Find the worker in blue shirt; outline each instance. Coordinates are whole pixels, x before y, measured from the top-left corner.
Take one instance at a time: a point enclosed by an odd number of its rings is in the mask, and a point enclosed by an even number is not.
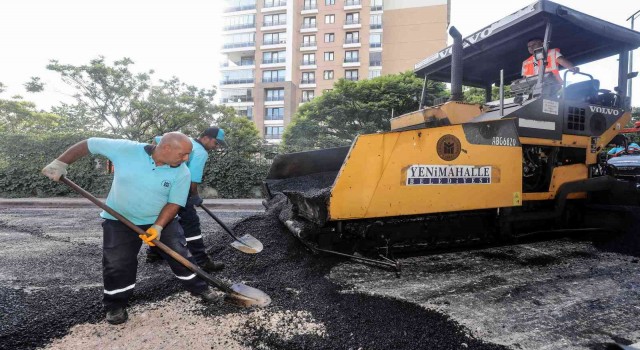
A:
[[[613,157],[616,157],[622,155],[625,150],[627,153],[634,154],[640,152],[640,147],[637,143],[634,142],[630,143],[626,149],[625,148],[624,146],[617,146],[609,150],[607,154]]]
[[[208,272],[212,272],[220,270],[224,268],[224,264],[213,260],[207,255],[201,231],[200,222],[195,206],[200,206],[204,200],[199,196],[198,186],[202,181],[204,169],[206,163],[208,159],[208,152],[219,147],[226,147],[226,142],[224,138],[224,130],[214,126],[211,126],[202,132],[197,139],[190,138],[192,145],[192,151],[186,164],[191,174],[191,181],[189,189],[189,196],[185,206],[180,209],[178,213],[179,217],[179,222],[183,229],[186,239],[188,248],[198,265],[204,270]],[[154,248],[147,249],[147,262],[153,262],[163,259]],[[156,142],[160,138],[156,136]]]
[[[68,165],[89,154],[100,154],[111,160],[115,167],[114,179],[106,201],[106,204],[145,231],[147,235],[136,236],[132,230],[106,212],[99,214],[105,219],[102,224],[103,230],[103,273],[104,287],[103,302],[107,313],[106,320],[113,325],[125,322],[128,318],[126,307],[136,282],[137,256],[143,241],[152,246],[152,240],[156,238],[184,257],[193,261],[187,249],[184,234],[176,216],[180,207],[186,204],[190,181],[189,170],[184,163],[191,152],[192,146],[188,137],[178,132],[165,134],[156,146],[125,140],[94,138],[82,141],[72,146],[42,170],[43,174],[56,181],[66,174]],[[207,301],[216,301],[216,295],[205,282],[185,267],[167,256],[162,252],[175,276],[180,279],[185,289]]]

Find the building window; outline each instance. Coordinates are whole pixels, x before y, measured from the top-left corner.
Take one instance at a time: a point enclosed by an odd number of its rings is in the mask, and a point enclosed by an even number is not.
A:
[[[335,5],[335,0],[325,0],[325,5],[327,6],[331,5]]]
[[[327,42],[334,42],[335,40],[335,34],[333,33],[326,33],[324,36],[324,41]]]
[[[302,28],[316,28],[316,17],[304,17],[303,20],[303,24]]]
[[[359,32],[357,31],[353,32],[348,32],[346,33],[345,44],[348,44],[359,43]]]
[[[359,13],[348,13],[346,16],[346,20],[345,24],[347,25],[354,24],[360,24]]]
[[[264,21],[263,25],[264,27],[281,25],[285,25],[286,23],[286,14],[276,14],[272,15],[265,15],[264,17]]]
[[[376,14],[370,16],[370,29],[378,29],[382,28],[382,15]]]
[[[345,53],[345,57],[344,62],[347,63],[359,62],[359,51],[355,50],[351,51],[346,51]]]
[[[383,0],[371,0],[370,3],[370,7],[371,5],[370,11],[379,11],[383,10]]]
[[[325,70],[323,76],[324,76],[324,80],[333,80],[334,78],[334,71],[332,70]]]
[[[253,118],[253,108],[252,106],[248,106],[246,107],[238,108],[236,109],[236,113],[238,116],[242,116],[247,118],[250,120],[254,119]]]
[[[316,40],[316,36],[314,35],[304,35],[303,38],[302,47],[308,47],[317,46]]]
[[[284,126],[265,126],[264,131],[265,129],[265,138],[268,139],[279,139],[281,138],[284,131]]]
[[[382,33],[372,33],[371,32],[369,41],[371,49],[372,48],[378,48],[382,46]]]
[[[358,79],[358,70],[345,70],[345,78],[346,80],[357,81]]]
[[[334,61],[334,52],[325,52],[324,55],[324,60],[327,61]]]
[[[370,79],[374,78],[382,76],[381,75],[381,70],[377,70],[379,69],[375,70],[371,70],[370,69],[368,78]]]
[[[265,120],[283,120],[284,118],[284,107],[276,107],[272,108],[265,108]]]
[[[372,67],[378,67],[382,66],[382,53],[380,52],[370,52],[369,55],[369,66]]]
[[[281,89],[265,89],[266,101],[284,101],[285,93],[284,88],[279,88]]]
[[[303,90],[302,93],[302,98],[301,102],[308,102],[314,98],[315,96],[314,94],[314,90]]]
[[[224,36],[223,41],[224,42],[223,47],[226,48],[247,47],[251,46],[255,46],[255,33],[245,33],[241,34],[237,34],[229,35]]]
[[[264,7],[266,8],[277,7],[286,6],[287,2],[286,0],[264,0]]]
[[[303,58],[302,65],[315,65],[316,63],[315,53],[309,53],[307,54],[303,54]]]
[[[286,51],[275,51],[273,52],[265,52],[263,53],[263,57],[262,64],[285,63]]]
[[[325,15],[325,24],[331,24],[335,23],[335,15],[331,14],[329,15]]]
[[[286,33],[284,32],[279,32],[277,33],[267,33],[263,34],[263,45],[268,45],[285,44],[286,42]]]
[[[253,101],[252,93],[252,89],[222,89],[221,92],[221,103],[232,103],[249,102]]]
[[[317,9],[317,1],[315,0],[304,0],[304,4],[303,9],[306,10],[310,10]]]
[[[224,18],[223,29],[226,30],[235,30],[249,28],[255,28],[255,15],[251,14],[249,15],[227,17]]]
[[[283,82],[285,79],[285,70],[265,70],[267,71],[263,71],[263,82]]]
[[[315,84],[315,72],[304,72],[303,71],[302,76],[301,84]]]

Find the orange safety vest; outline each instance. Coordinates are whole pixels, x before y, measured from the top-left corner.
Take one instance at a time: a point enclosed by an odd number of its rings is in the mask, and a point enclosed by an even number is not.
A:
[[[559,49],[550,49],[547,54],[547,64],[545,72],[551,72],[556,78],[559,82],[562,82],[559,72],[559,67],[557,62],[557,58],[562,56]],[[528,77],[537,76],[539,72],[538,68],[542,63],[542,61],[535,61],[533,55],[523,62],[522,67],[522,77]]]

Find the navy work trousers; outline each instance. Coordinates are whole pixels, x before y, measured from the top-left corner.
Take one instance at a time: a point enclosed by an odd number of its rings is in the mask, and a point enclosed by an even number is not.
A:
[[[102,223],[103,229],[103,269],[104,291],[103,301],[106,310],[110,310],[119,307],[126,307],[128,299],[132,294],[135,286],[138,260],[137,255],[140,249],[142,241],[135,232],[119,221],[113,220],[106,220]],[[181,281],[185,289],[193,293],[201,293],[208,288],[205,282],[188,269],[157,248],[153,247],[155,253],[159,253],[168,263],[173,272]],[[162,231],[160,241],[179,254],[194,262],[186,246],[186,243],[182,229],[175,218]],[[146,231],[151,225],[139,225],[141,229]]]

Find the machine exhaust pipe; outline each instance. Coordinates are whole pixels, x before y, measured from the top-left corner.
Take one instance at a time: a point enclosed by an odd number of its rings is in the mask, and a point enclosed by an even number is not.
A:
[[[449,30],[449,35],[453,38],[452,53],[451,76],[451,94],[450,101],[462,101],[463,99],[462,85],[463,63],[462,64],[463,56],[463,42],[462,35],[453,25]]]

